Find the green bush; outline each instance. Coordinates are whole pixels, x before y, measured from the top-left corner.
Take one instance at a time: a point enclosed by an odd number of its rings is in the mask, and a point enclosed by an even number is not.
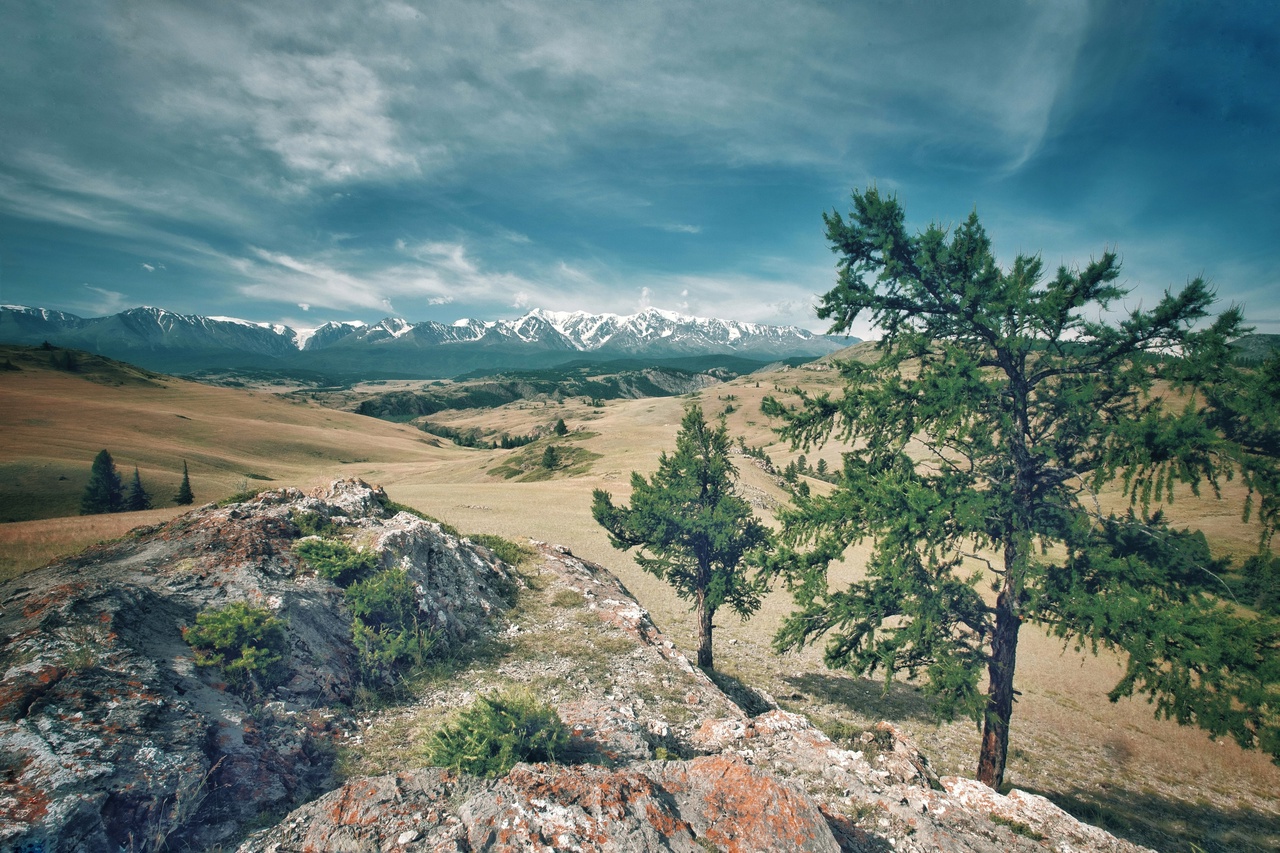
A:
[[[298,512],[291,514],[291,518],[298,528],[302,536],[330,536],[339,532],[340,527],[336,525],[327,517],[318,512]]]
[[[569,731],[552,708],[524,695],[483,696],[432,737],[428,745],[428,760],[431,764],[487,778],[504,776],[518,762],[554,762],[565,752],[569,743]]]
[[[197,615],[195,626],[183,629],[184,640],[194,649],[197,666],[219,666],[230,687],[241,693],[254,694],[270,689],[283,681],[288,672],[283,663],[289,651],[285,623],[265,609],[252,607],[242,602],[234,602],[224,607],[204,611]]]
[[[345,590],[344,596],[353,617],[352,635],[366,673],[382,680],[389,680],[401,667],[420,667],[426,663],[436,643],[436,634],[424,624],[415,589],[404,570],[388,569],[353,584]]]
[[[438,635],[426,624],[419,606],[414,586],[403,569],[377,570],[377,558],[372,552],[360,552],[343,542],[325,539],[306,539],[295,544],[294,551],[316,570],[317,574],[344,588],[344,598],[352,616],[352,640],[358,652],[364,676],[372,682],[391,682],[398,671],[407,668],[421,667],[427,662],[436,646]]]
[[[418,623],[420,612],[414,587],[403,569],[388,569],[351,585],[345,592],[346,601],[353,615],[368,625],[381,627],[394,626],[408,626]]]
[[[325,539],[307,539],[294,544],[294,552],[314,568],[318,575],[344,588],[348,587],[373,573],[377,567],[375,556],[369,552],[359,552],[343,542]]]

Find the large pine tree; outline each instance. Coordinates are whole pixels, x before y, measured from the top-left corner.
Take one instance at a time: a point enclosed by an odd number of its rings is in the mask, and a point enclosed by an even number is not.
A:
[[[120,512],[124,507],[124,498],[121,480],[117,472],[112,458],[109,452],[103,448],[96,456],[92,464],[89,481],[81,498],[80,514],[84,515]]]
[[[826,636],[828,666],[924,676],[944,715],[969,714],[984,727],[976,777],[997,789],[1004,779],[1020,627],[1031,621],[1083,646],[1107,646],[1124,654],[1129,668],[1110,698],[1145,692],[1160,714],[1280,754],[1280,623],[1239,617],[1213,595],[1214,577],[1189,548],[1198,538],[1168,531],[1152,502],[1172,499],[1177,481],[1197,486],[1233,472],[1260,495],[1264,540],[1277,521],[1276,404],[1247,399],[1250,386],[1231,365],[1226,341],[1240,333],[1241,314],[1233,308],[1204,328],[1213,293],[1198,279],[1146,310],[1112,314],[1122,296],[1117,258],[1109,251],[1080,271],[1063,268],[1046,280],[1039,257],[1018,256],[1008,271],[1000,269],[976,213],[952,232],[937,226],[909,235],[900,204],[872,189],[854,195],[851,217],[824,216],[828,236],[840,257],[838,284],[822,298],[819,313],[839,333],[863,316],[884,332],[871,360],[845,363],[843,396],[803,396],[798,408],[766,399],[766,411],[786,419],[783,433],[804,447],[836,435],[850,446],[834,493],[800,496],[783,518],[786,546],[773,564],[790,582],[798,607],[776,638],[780,649],[794,648]],[[875,545],[864,578],[842,589],[829,587],[825,567],[852,543],[868,538]],[[1129,514],[1110,518],[1098,508],[1097,491],[1118,478],[1133,500]],[[1150,391],[1161,378],[1190,393],[1176,406]],[[1255,415],[1270,405],[1271,420]]]
[[[756,520],[748,503],[732,491],[736,472],[728,457],[730,443],[723,418],[714,429],[706,423],[701,409],[696,404],[687,410],[677,437],[675,454],[661,454],[658,469],[649,480],[636,471],[631,476],[632,493],[630,506],[615,506],[608,491],[594,490],[593,516],[609,532],[611,544],[620,549],[639,548],[635,561],[644,570],[668,582],[681,599],[691,600],[698,619],[698,666],[713,669],[713,618],[720,606],[728,606],[744,618],[757,611],[763,589],[742,564],[747,554],[771,542],[769,531]]]

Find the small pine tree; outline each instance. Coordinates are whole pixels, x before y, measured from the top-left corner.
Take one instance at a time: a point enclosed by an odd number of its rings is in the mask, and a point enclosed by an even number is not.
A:
[[[558,436],[563,436],[567,434],[569,430],[563,418],[557,420],[554,426],[554,433]]]
[[[544,451],[541,462],[543,468],[550,470],[554,469],[558,466],[560,459],[559,449],[553,445],[548,445]]]
[[[187,464],[184,459],[182,480],[178,491],[174,499],[176,505],[191,505],[194,501],[194,496],[190,484]]]
[[[622,550],[638,547],[636,562],[642,569],[666,581],[681,599],[692,600],[698,621],[698,666],[713,670],[713,618],[719,607],[726,606],[745,619],[759,609],[764,583],[749,576],[746,565],[748,554],[759,549],[762,554],[773,546],[769,529],[756,520],[749,504],[733,492],[736,470],[729,459],[730,441],[723,418],[716,426],[707,425],[700,406],[689,406],[676,439],[676,453],[660,455],[658,470],[649,479],[633,471],[631,505],[615,506],[609,493],[598,489],[593,492],[592,515],[608,532],[612,546]]]
[[[89,481],[81,500],[80,515],[120,512],[123,507],[123,495],[122,484],[110,453],[104,449],[98,453],[93,462]]]
[[[134,475],[129,487],[128,493],[125,499],[124,506],[127,511],[137,511],[148,510],[152,508],[151,496],[144,488],[140,480],[139,470],[135,464]]]

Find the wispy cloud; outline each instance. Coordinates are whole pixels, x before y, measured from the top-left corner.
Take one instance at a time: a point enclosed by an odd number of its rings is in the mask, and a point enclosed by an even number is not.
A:
[[[352,263],[356,259],[333,252],[305,258],[257,247],[249,255],[228,260],[243,282],[237,286],[242,295],[259,301],[304,303],[313,308],[335,310],[395,310],[417,320],[426,306],[444,306],[455,302],[508,306],[522,298],[534,299],[550,287],[510,271],[488,269],[473,259],[464,244],[434,241],[411,245],[401,241],[394,247],[401,260],[364,265]]]
[[[130,297],[126,294],[84,283],[82,287],[82,296],[79,306],[84,313],[95,316],[108,315],[130,307],[129,302]],[[83,296],[83,291],[88,291],[88,296]]]

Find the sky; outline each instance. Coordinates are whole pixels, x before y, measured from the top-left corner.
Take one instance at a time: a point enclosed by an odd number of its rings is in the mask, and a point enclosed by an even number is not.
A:
[[[834,283],[835,259],[824,236],[823,211],[848,211],[851,191],[873,186],[898,196],[912,229],[960,223],[976,208],[1005,266],[1019,253],[1041,254],[1049,271],[1118,250],[1132,308],[1202,275],[1261,332],[1280,333],[1280,9],[1275,2],[865,2],[861,0],[631,0],[625,4],[555,0],[183,2],[179,0],[0,0],[0,303],[49,308],[91,318],[142,305],[309,328],[331,321],[510,319],[536,308],[629,314],[645,308],[825,330],[812,306]]]

